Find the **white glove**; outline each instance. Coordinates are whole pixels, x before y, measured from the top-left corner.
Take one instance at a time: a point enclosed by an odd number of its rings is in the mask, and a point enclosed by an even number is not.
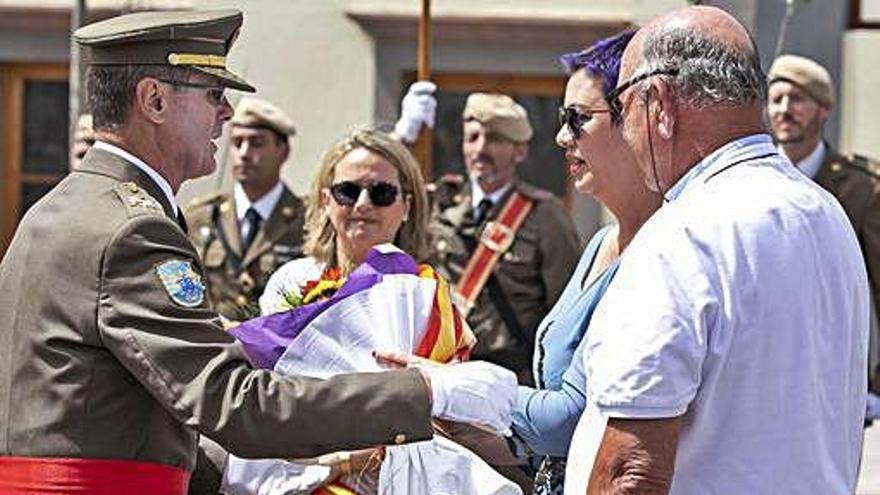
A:
[[[423,124],[433,129],[437,104],[434,94],[437,85],[429,81],[417,81],[410,86],[401,103],[401,115],[394,127],[394,132],[405,142],[410,144],[415,142]]]
[[[499,434],[507,434],[512,420],[512,410],[516,402],[517,384],[516,375],[511,371],[491,363],[479,361],[473,361],[443,366],[424,366],[420,368],[430,380],[433,398],[432,415],[447,420],[487,426]]]

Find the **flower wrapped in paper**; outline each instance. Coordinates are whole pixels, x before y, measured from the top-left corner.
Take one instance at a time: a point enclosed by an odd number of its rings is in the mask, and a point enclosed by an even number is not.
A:
[[[364,262],[351,273],[329,298],[286,311],[245,322],[231,331],[240,341],[253,365],[289,375],[304,375],[322,378],[355,371],[382,371],[371,353],[379,349],[413,354],[440,362],[465,359],[476,340],[467,325],[452,303],[447,283],[429,266],[416,264],[411,257],[394,246],[388,244],[373,247]],[[469,451],[448,441],[435,440],[417,444],[389,447],[386,462],[402,463],[410,473],[405,479],[423,479],[426,490],[437,483],[428,481],[434,478],[444,484],[455,478],[468,485],[479,479],[480,487],[473,486],[472,493],[519,493],[518,488],[501,477]],[[292,493],[309,493],[308,479],[317,479],[314,468],[295,463],[240,460],[230,456],[226,476],[230,493],[256,493],[256,485],[283,487]],[[315,493],[357,493],[351,486],[363,494],[367,485],[354,473]],[[409,493],[400,487],[382,486],[400,484],[400,478],[379,477],[379,493]],[[429,451],[433,453],[430,469],[419,460]],[[472,467],[477,474],[461,469],[462,463]],[[249,489],[235,491],[234,483]],[[322,286],[318,283],[310,285],[314,289]]]

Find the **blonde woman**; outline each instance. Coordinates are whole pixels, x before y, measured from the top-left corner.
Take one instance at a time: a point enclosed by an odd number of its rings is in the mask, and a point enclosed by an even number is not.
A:
[[[422,177],[417,163],[405,146],[385,133],[377,130],[356,130],[333,145],[325,155],[312,185],[306,222],[307,234],[305,250],[307,256],[284,264],[270,279],[260,302],[263,315],[292,308],[306,286],[331,271],[343,277],[362,262],[372,246],[391,242],[420,262],[425,259],[427,247],[428,202]]]

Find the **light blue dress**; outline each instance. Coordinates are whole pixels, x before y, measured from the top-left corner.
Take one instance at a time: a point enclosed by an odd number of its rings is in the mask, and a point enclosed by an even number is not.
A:
[[[604,237],[612,228],[608,225],[595,234],[588,244],[573,274],[559,299],[537,328],[533,369],[537,388],[519,387],[517,404],[513,416],[513,428],[516,435],[525,443],[530,454],[541,456],[565,457],[576,425],[585,406],[586,385],[582,359],[584,336],[594,311],[616,272],[619,260],[615,260],[606,270],[587,287],[583,287],[583,283],[592,266]]]

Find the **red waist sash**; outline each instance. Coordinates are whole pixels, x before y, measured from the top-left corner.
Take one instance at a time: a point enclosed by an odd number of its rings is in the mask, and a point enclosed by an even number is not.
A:
[[[176,467],[154,463],[125,460],[112,460],[68,458],[6,457],[0,456],[0,495],[45,494],[60,494],[118,495],[123,493],[134,495],[183,495],[187,493],[190,473]]]

